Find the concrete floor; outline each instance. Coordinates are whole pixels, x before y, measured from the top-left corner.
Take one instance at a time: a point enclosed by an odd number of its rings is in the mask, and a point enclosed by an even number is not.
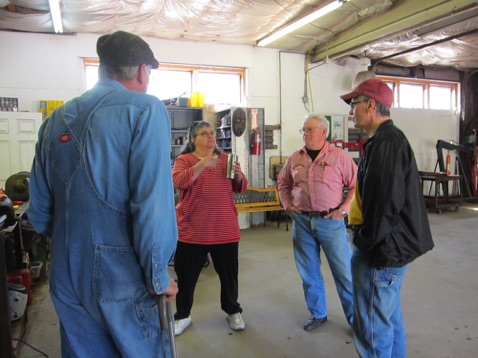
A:
[[[176,341],[178,357],[226,357],[243,358],[268,357],[356,357],[351,331],[344,318],[327,264],[323,264],[323,272],[326,279],[329,321],[315,331],[307,332],[302,329],[303,322],[309,315],[305,306],[301,284],[294,263],[291,244],[291,233],[286,231],[284,222],[279,229],[271,221],[266,228],[242,230],[242,240],[240,246],[240,302],[244,310],[243,317],[246,323],[246,331],[236,332],[229,329],[225,313],[221,311],[219,301],[219,282],[212,265],[204,269],[198,282],[192,314],[193,323]],[[440,214],[429,213],[435,246],[432,251],[418,259],[411,265],[404,283],[402,302],[407,333],[408,357],[433,358],[465,358],[478,356],[478,233],[478,204],[464,204],[458,212],[446,211]],[[24,342],[54,358],[60,357],[59,336],[59,325],[48,294],[48,284],[39,282],[34,287],[34,303],[28,310],[28,322]],[[43,356],[26,344],[19,343],[16,355],[21,358],[32,358]]]

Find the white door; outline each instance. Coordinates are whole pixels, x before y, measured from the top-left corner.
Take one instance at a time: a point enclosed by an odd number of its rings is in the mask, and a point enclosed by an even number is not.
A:
[[[32,163],[34,156],[38,130],[42,122],[42,114],[34,112],[0,112],[0,151],[1,155],[0,162],[0,187],[5,188],[5,181],[12,175],[22,171],[26,171],[30,172]]]

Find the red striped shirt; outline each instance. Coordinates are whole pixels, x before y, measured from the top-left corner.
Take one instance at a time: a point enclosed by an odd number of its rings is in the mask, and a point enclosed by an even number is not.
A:
[[[192,154],[188,153],[177,157],[172,170],[174,187],[180,190],[180,200],[176,207],[176,213],[178,225],[179,241],[187,243],[200,244],[220,244],[240,241],[240,231],[238,221],[238,217],[233,198],[232,192],[244,192],[247,188],[247,180],[244,175],[241,182],[226,178],[227,154],[223,153],[219,154],[220,166],[214,169],[210,168],[204,169],[196,180],[192,182],[193,172],[192,167],[201,160]]]

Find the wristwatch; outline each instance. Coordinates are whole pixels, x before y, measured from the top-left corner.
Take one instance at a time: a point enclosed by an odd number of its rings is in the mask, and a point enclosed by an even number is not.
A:
[[[346,215],[348,215],[346,211],[341,208],[338,209],[340,213],[341,213],[344,218],[348,216]]]

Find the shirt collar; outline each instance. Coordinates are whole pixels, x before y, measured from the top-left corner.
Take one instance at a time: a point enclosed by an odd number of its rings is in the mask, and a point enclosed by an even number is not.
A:
[[[322,155],[324,153],[328,152],[328,151],[330,147],[330,143],[327,141],[325,141],[324,145],[320,151],[320,154],[318,155]],[[299,150],[303,153],[307,153],[307,148],[305,145]]]

